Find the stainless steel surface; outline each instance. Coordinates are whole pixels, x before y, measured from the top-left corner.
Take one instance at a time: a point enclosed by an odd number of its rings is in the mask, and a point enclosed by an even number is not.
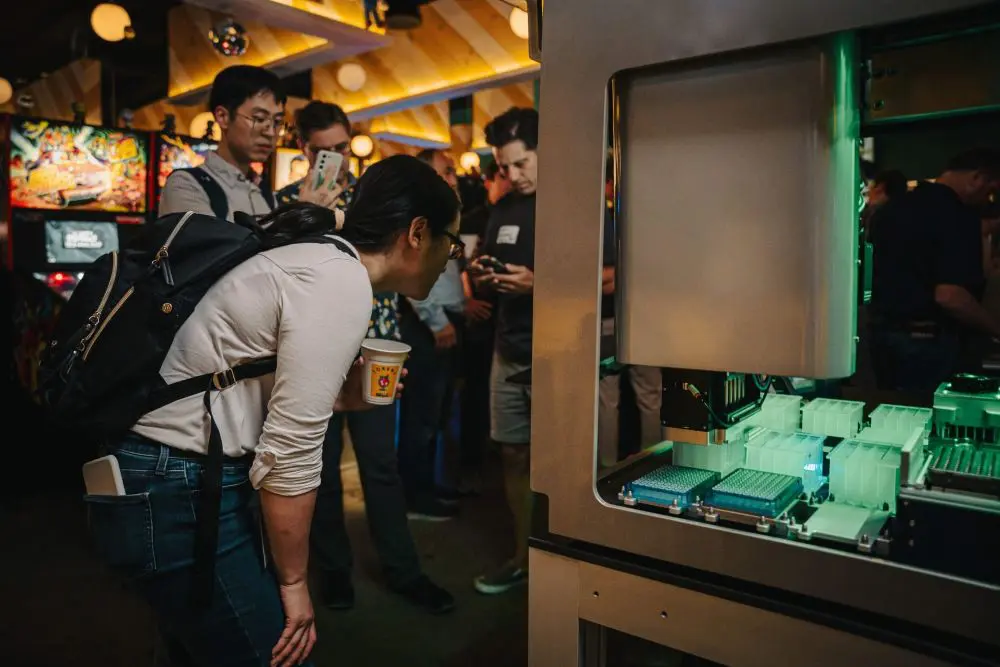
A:
[[[604,648],[601,641],[581,641],[581,619],[600,627],[612,629],[732,667],[770,667],[774,665],[795,664],[823,667],[905,665],[909,667],[942,667],[948,663],[893,646],[820,625],[705,594],[537,550],[530,549],[531,589],[529,600],[529,667],[575,667],[599,663],[605,657],[586,654],[589,647]]]
[[[529,630],[528,667],[581,667],[582,654],[577,595],[579,589],[578,562],[564,557],[529,548],[529,569],[531,573],[528,601]]]
[[[881,613],[999,645],[994,619],[980,610],[997,607],[1000,591],[996,588],[888,564],[863,556],[851,556],[603,504],[594,490],[598,359],[600,278],[608,80],[618,71],[692,57],[781,42],[986,3],[969,0],[844,0],[834,3],[804,3],[799,0],[675,0],[667,4],[654,0],[547,0],[545,7],[545,61],[541,107],[542,156],[538,202],[533,390],[532,488],[549,496],[549,527],[553,533]],[[532,589],[545,580],[533,572]],[[916,595],[935,604],[913,604]]]
[[[655,69],[620,73],[621,145],[614,147],[622,165],[619,200],[618,340],[620,362],[663,367],[815,377],[844,377],[853,374],[856,326],[857,185],[859,181],[857,151],[861,115],[847,81],[856,81],[857,59],[851,38],[830,43],[759,50],[725,59],[683,63],[663,71]]]

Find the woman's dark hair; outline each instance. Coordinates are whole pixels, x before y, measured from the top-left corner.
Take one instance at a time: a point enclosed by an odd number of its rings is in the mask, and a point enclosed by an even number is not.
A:
[[[268,246],[273,247],[284,245],[294,240],[306,237],[336,233],[336,218],[333,210],[310,203],[294,202],[277,208],[259,221],[259,227]]]
[[[386,251],[399,235],[407,230],[415,218],[424,217],[433,236],[440,236],[455,219],[460,209],[460,203],[454,190],[427,164],[412,156],[396,155],[377,162],[366,170],[356,184],[352,201],[347,211],[345,224],[339,235],[365,252]]]

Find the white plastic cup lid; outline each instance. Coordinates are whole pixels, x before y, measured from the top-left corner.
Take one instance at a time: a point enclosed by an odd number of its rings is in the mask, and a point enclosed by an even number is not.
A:
[[[406,355],[411,351],[412,347],[399,341],[380,339],[373,339],[369,338],[364,340],[362,344],[362,349],[367,351],[399,355]]]

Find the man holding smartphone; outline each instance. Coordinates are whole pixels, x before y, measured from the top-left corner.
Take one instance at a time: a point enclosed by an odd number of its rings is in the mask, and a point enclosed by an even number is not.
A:
[[[478,286],[497,292],[497,329],[491,380],[491,438],[501,449],[508,505],[514,517],[515,548],[513,557],[496,570],[475,579],[475,588],[483,594],[499,594],[527,582],[528,539],[531,527],[532,505],[530,482],[531,388],[529,379],[532,357],[534,236],[537,169],[538,112],[528,108],[512,108],[494,119],[486,128],[486,136],[500,168],[509,179],[514,191],[492,209],[482,255],[469,266]]]
[[[172,213],[192,211],[233,221],[238,214],[259,218],[271,212],[277,203],[268,183],[251,168],[253,164],[265,162],[270,158],[284,129],[286,96],[277,75],[263,68],[245,65],[236,65],[223,70],[215,77],[209,97],[209,107],[222,134],[217,150],[209,153],[201,167],[175,170],[168,178],[161,194],[158,214],[162,216]],[[299,199],[327,207],[333,207],[338,193],[331,188],[311,187],[301,193]]]
[[[355,595],[352,580],[352,555],[345,524],[340,466],[345,422],[350,433],[365,496],[366,514],[374,544],[390,588],[415,605],[432,613],[444,613],[454,609],[454,600],[450,593],[434,584],[423,572],[407,521],[407,509],[396,453],[397,412],[395,404],[347,414],[335,413],[331,419],[323,449],[323,468],[310,537],[318,565],[323,572],[321,595],[322,603],[330,609],[345,610],[354,607]],[[280,205],[300,200],[308,193],[325,192],[335,199],[330,205],[342,212],[350,205],[356,180],[347,167],[350,151],[351,127],[348,116],[338,105],[312,100],[295,115],[299,144],[311,166],[307,177],[282,189],[277,196]],[[400,340],[399,296],[394,293],[375,293],[368,338]],[[338,171],[323,175],[316,174],[316,166],[325,151],[342,155]]]
[[[296,127],[298,135],[298,145],[309,164],[307,176],[290,184],[277,193],[277,203],[281,205],[297,201],[313,201],[306,196],[316,190],[330,192],[331,201],[325,205],[344,211],[350,201],[350,192],[356,182],[348,167],[351,154],[351,124],[345,112],[338,105],[317,101],[311,101],[296,113]],[[321,171],[317,173],[317,167],[323,167]],[[319,165],[321,154],[323,165]]]

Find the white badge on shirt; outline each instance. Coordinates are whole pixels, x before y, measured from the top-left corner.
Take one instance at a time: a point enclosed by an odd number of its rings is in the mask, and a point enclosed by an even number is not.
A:
[[[519,226],[513,225],[505,225],[498,228],[497,239],[497,244],[516,244],[520,230]]]

